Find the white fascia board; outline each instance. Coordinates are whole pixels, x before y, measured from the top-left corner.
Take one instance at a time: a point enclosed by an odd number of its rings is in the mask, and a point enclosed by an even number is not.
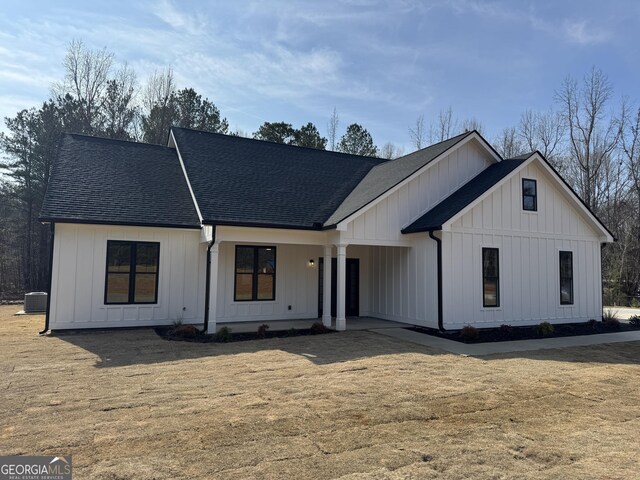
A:
[[[342,231],[346,231],[348,224],[356,218],[364,213],[420,175],[443,159],[457,150],[473,139],[480,143],[496,162],[503,161],[485,139],[476,132],[473,133],[439,155],[431,161],[415,172],[401,181],[396,185],[385,192],[370,202],[354,212],[336,225],[336,230]]]
[[[172,130],[170,130],[169,146],[174,145],[184,177],[187,183],[190,194],[198,215],[200,223],[203,224],[203,217],[195,196],[188,176],[186,170],[183,160],[180,153],[180,150],[176,141]]]

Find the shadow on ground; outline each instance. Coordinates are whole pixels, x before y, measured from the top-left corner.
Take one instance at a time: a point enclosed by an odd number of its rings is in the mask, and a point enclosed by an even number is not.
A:
[[[211,343],[206,344],[164,340],[151,329],[137,329],[124,331],[102,331],[71,333],[57,333],[53,338],[78,347],[97,356],[96,367],[105,368],[141,364],[151,364],[218,356],[243,355],[272,350],[281,351],[300,356],[317,365],[324,365],[380,356],[404,354],[419,354],[431,356],[451,355],[455,354],[366,331],[343,332],[338,334],[245,341],[225,344]],[[559,349],[550,349],[508,353],[474,357],[479,361],[487,361],[509,359],[526,359],[544,361],[621,364],[640,364],[640,342],[621,343]]]

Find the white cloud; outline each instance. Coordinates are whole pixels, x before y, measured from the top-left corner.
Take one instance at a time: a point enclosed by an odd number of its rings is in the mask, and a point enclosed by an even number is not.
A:
[[[569,41],[582,45],[588,45],[604,43],[611,38],[610,32],[594,27],[584,20],[579,21],[569,21],[565,22],[563,30],[566,37]]]
[[[153,14],[161,20],[173,28],[192,35],[198,35],[203,33],[207,26],[206,16],[199,14],[195,14],[191,15],[186,13],[181,9],[177,7],[169,0],[161,0],[153,5],[152,10]]]

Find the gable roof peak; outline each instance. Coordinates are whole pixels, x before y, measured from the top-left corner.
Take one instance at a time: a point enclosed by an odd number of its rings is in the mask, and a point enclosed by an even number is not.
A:
[[[208,131],[195,129],[184,127],[172,126],[170,130],[182,130],[199,134],[210,135],[234,139],[240,141],[252,142],[264,145],[265,144],[281,148],[306,150],[316,152],[323,152],[344,157],[364,159],[369,159],[378,163],[388,162],[388,160],[378,157],[374,157],[351,154],[343,152],[296,145],[276,142],[254,138]]]

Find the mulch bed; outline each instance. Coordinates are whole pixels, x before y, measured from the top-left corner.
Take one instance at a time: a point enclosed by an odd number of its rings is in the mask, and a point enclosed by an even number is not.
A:
[[[483,343],[560,337],[577,336],[640,330],[640,325],[636,326],[628,323],[610,324],[599,321],[593,321],[589,322],[554,325],[553,335],[544,336],[539,333],[537,325],[531,326],[520,327],[477,329],[477,337],[471,338],[460,330],[454,330],[442,332],[436,329],[421,327],[406,327],[409,330],[463,343]]]
[[[325,327],[317,326],[307,329],[295,329],[276,331],[266,331],[261,334],[257,332],[250,332],[234,333],[229,328],[229,333],[225,335],[215,334],[206,334],[188,324],[180,327],[159,327],[155,328],[155,332],[163,339],[173,341],[181,341],[201,343],[226,343],[273,338],[287,338],[301,336],[319,335],[330,333],[335,333],[335,330],[329,329]]]

